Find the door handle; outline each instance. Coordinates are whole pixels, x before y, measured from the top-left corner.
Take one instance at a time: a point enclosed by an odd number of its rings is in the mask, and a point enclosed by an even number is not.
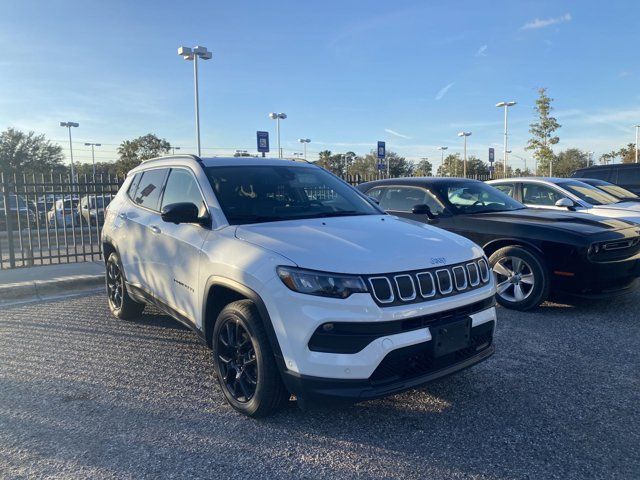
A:
[[[159,234],[161,233],[161,229],[158,227],[154,225],[150,226],[150,228],[154,234]]]
[[[126,213],[119,213],[119,218],[123,220],[127,220],[128,217],[127,217]]]

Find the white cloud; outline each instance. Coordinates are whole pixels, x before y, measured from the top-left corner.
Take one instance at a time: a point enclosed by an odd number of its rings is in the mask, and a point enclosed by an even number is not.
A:
[[[538,29],[547,27],[552,25],[571,21],[572,17],[570,13],[567,13],[559,17],[550,18],[546,19],[536,19],[532,21],[527,23],[521,27],[522,30],[533,29]]]
[[[437,94],[435,98],[435,100],[439,100],[443,98],[454,84],[453,82],[452,82],[443,87]]]
[[[482,45],[477,51],[475,55],[477,57],[481,57],[486,56],[486,51],[488,47],[488,45],[484,44],[486,45]]]
[[[392,135],[397,137],[406,139],[410,139],[411,137],[408,136],[395,131],[391,129],[386,128],[385,131],[386,132]]]

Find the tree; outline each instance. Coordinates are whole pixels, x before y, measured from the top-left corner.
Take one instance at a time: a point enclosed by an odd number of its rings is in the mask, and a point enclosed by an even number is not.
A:
[[[635,149],[636,147],[634,143],[630,143],[625,147],[623,147],[618,150],[615,150],[608,153],[603,154],[600,158],[601,162],[607,164],[611,161],[615,161],[616,158],[620,158],[622,163],[635,163]]]
[[[345,154],[332,154],[332,152],[328,150],[319,152],[319,160],[315,163],[319,166],[339,176],[343,176],[346,172],[345,161],[346,159]]]
[[[546,95],[546,88],[541,88],[538,90],[539,94],[534,110],[538,118],[536,122],[530,124],[530,132],[533,136],[529,140],[525,149],[533,151],[534,158],[538,161],[539,169],[544,172],[549,171],[551,176],[553,174],[549,167],[554,159],[552,146],[559,142],[559,137],[553,134],[562,126],[550,114],[553,109],[550,103],[554,100]]]
[[[161,139],[153,134],[148,134],[132,140],[124,140],[118,148],[119,159],[116,163],[116,172],[120,175],[126,175],[127,172],[137,166],[144,160],[156,157],[169,152],[171,148],[170,144],[166,139]]]
[[[31,174],[48,173],[54,170],[62,171],[66,168],[62,163],[64,157],[61,146],[52,144],[43,134],[37,135],[32,131],[25,133],[13,128],[9,128],[0,134],[0,170],[6,174],[22,173]]]
[[[419,176],[432,176],[433,172],[433,165],[428,159],[424,158],[415,166],[414,175]]]
[[[101,175],[105,178],[109,175],[114,176],[117,174],[117,166],[115,162],[96,162],[95,167],[96,173],[96,177],[99,181]],[[83,179],[86,174],[87,179],[91,178],[93,174],[93,164],[88,162],[83,163],[77,163],[75,166],[75,173],[78,178]]]
[[[464,170],[464,162],[459,153],[454,154],[450,154],[445,157],[443,164],[438,169],[438,176],[451,176],[462,177]],[[472,177],[485,176],[489,174],[489,169],[486,163],[472,155],[467,157],[467,177]]]
[[[588,154],[578,149],[572,148],[561,152],[555,157],[553,165],[553,174],[562,177],[567,177],[575,170],[586,167],[588,163]]]

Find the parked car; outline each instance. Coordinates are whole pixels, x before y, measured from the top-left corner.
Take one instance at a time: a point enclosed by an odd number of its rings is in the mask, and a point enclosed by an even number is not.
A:
[[[270,414],[294,393],[300,403],[334,400],[359,401],[400,392],[475,364],[493,354],[493,333],[495,324],[494,285],[483,250],[463,237],[426,225],[405,222],[384,213],[357,190],[321,168],[308,163],[250,158],[200,159],[191,155],[149,160],[132,170],[107,210],[102,237],[109,308],[118,319],[138,317],[146,303],[152,303],[195,330],[213,350],[214,366],[221,389],[232,408],[253,417]]]
[[[640,164],[634,163],[628,164],[616,164],[586,167],[572,172],[571,177],[580,178],[590,178],[602,180],[618,185],[639,195],[640,195]]]
[[[640,202],[640,197],[631,191],[619,186],[603,180],[587,178],[575,178],[577,180],[595,187],[616,198],[620,202]]]
[[[13,231],[14,230],[33,227],[36,225],[36,219],[34,211],[30,207],[29,203],[23,198],[14,194],[10,194],[8,197],[8,203],[5,205],[4,195],[0,194],[0,228],[6,229],[8,224],[7,220],[10,219]]]
[[[430,224],[467,237],[482,247],[496,276],[498,302],[506,307],[521,310],[534,309],[551,294],[563,292],[585,297],[600,297],[625,293],[635,288],[640,271],[640,229],[627,221],[605,220],[588,214],[548,211],[528,208],[497,189],[476,180],[425,177],[388,179],[361,184],[357,188],[379,202],[380,207],[397,216]]]
[[[595,187],[572,178],[534,177],[523,177],[488,181],[487,183],[495,187],[529,207],[566,211],[575,211],[594,214],[600,217],[624,219],[640,225],[640,203],[634,202],[623,202],[611,195]]]
[[[77,210],[78,201],[67,197],[68,198],[56,200],[55,203],[47,213],[47,221],[50,227],[70,227],[79,225],[79,218]]]
[[[108,196],[96,195],[89,195],[81,198],[79,205],[78,213],[84,223],[90,225],[103,224],[104,220],[104,211],[112,199]]]

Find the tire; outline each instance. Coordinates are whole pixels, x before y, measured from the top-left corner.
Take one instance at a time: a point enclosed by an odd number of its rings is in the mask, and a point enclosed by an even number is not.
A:
[[[490,256],[489,262],[495,276],[497,292],[496,297],[498,303],[507,308],[522,311],[534,309],[546,300],[549,295],[550,281],[548,269],[544,260],[539,254],[525,247],[517,246],[508,246],[498,250]]]
[[[273,413],[283,406],[290,396],[286,390],[280,376],[273,351],[270,344],[261,318],[254,304],[249,300],[240,300],[227,305],[218,316],[213,332],[213,359],[218,382],[228,402],[234,409],[250,417],[264,417]]]
[[[129,297],[124,279],[123,271],[121,262],[117,253],[113,252],[108,258],[106,265],[105,279],[109,308],[114,316],[120,319],[127,320],[140,317],[146,305],[138,302]]]

